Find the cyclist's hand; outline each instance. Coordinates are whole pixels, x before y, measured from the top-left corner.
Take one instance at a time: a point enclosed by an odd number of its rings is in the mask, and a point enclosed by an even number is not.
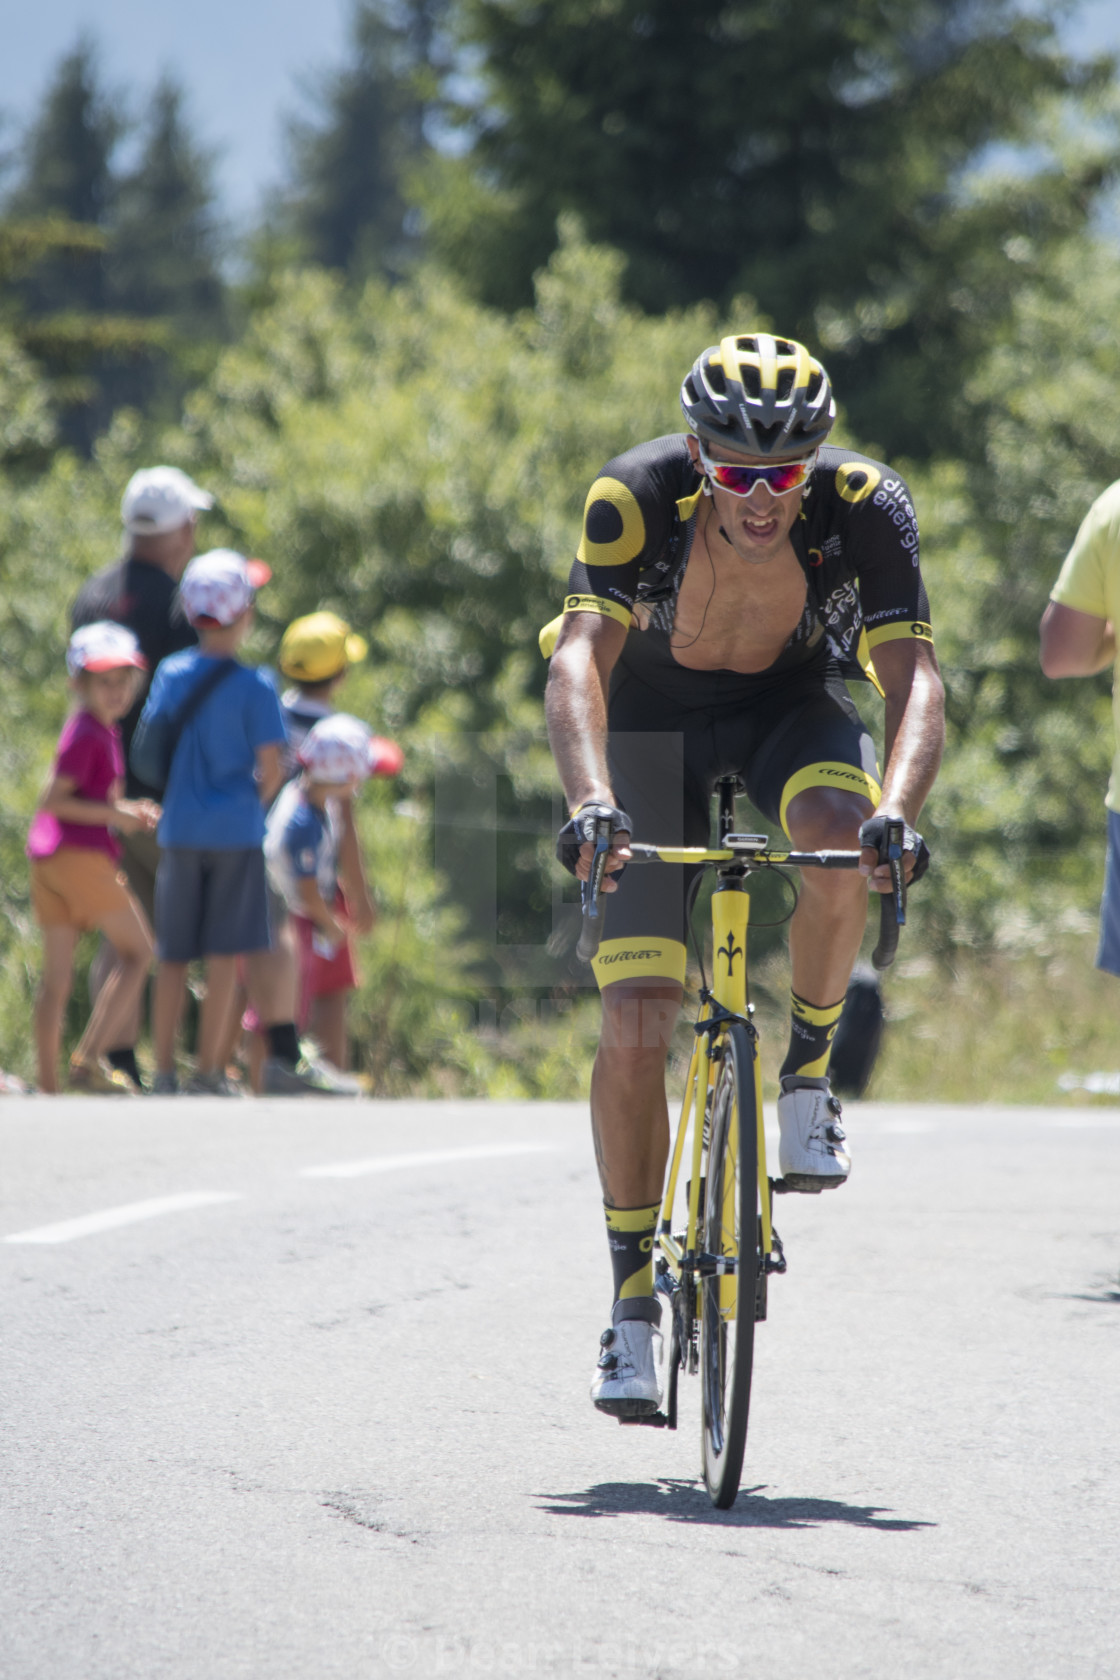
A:
[[[888,894],[892,889],[889,863],[881,860],[885,842],[885,832],[888,821],[902,820],[882,813],[877,813],[862,824],[859,831],[861,850],[859,873],[868,877],[871,890]],[[908,885],[917,882],[926,871],[930,860],[930,852],[922,836],[905,822],[903,860]]]
[[[618,879],[631,855],[628,843],[631,829],[630,819],[624,812],[608,805],[588,803],[578,809],[558,834],[556,855],[565,868],[583,881],[589,878],[594,853],[595,825],[601,819],[609,819],[612,827],[612,843],[607,858],[602,890],[609,893],[617,890]]]

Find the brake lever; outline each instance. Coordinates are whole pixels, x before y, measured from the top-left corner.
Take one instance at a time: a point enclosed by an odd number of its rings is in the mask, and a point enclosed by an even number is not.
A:
[[[612,832],[610,819],[600,817],[595,824],[595,845],[588,880],[581,882],[581,903],[583,914],[590,919],[597,919],[599,915],[598,902],[606,867],[607,857],[611,846]]]

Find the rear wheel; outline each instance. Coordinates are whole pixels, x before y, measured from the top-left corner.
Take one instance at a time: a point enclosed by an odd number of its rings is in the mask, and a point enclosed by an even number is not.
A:
[[[733,1504],[738,1490],[747,1433],[755,1324],[762,1270],[758,1192],[757,1109],[753,1041],[745,1027],[733,1023],[722,1040],[722,1059],[714,1091],[702,1234],[705,1256],[733,1263],[729,1272],[700,1278],[700,1361],[704,1476],[712,1503],[724,1510]]]

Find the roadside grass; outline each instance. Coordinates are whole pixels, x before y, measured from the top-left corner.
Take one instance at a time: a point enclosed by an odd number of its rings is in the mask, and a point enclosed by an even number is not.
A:
[[[887,1020],[882,1052],[866,1097],[874,1101],[1022,1103],[1120,1106],[1116,1091],[1093,1092],[1074,1083],[1095,1074],[1120,1080],[1120,980],[1094,969],[1095,917],[1068,915],[1060,928],[1007,927],[1000,948],[986,955],[962,948],[946,963],[925,955],[901,958],[883,981]],[[568,997],[529,997],[464,1009],[433,1034],[424,1071],[398,1067],[373,1086],[376,1096],[487,1097],[499,1100],[586,1100],[598,1033],[599,1007],[595,993],[581,990]],[[766,1098],[772,1101],[788,1035],[788,966],[784,953],[776,950],[756,964],[752,979]],[[30,1016],[35,954],[28,941],[0,986],[0,1025],[9,1044],[9,1070],[34,1077]],[[674,1035],[669,1080],[671,1106],[682,1086],[691,1048],[691,994]],[[86,1008],[85,978],[79,970],[67,1025],[69,1039],[78,1037]],[[365,998],[355,1008],[359,1030]]]
[[[1120,980],[1093,968],[1096,941],[1095,918],[1077,917],[1059,931],[1022,926],[1005,930],[1003,948],[985,956],[963,948],[947,965],[923,955],[900,960],[883,980],[887,1020],[882,1051],[866,1100],[905,1102],[972,1102],[1055,1105],[1120,1104],[1120,1095],[1061,1088],[1058,1080],[1100,1074],[1120,1076]],[[507,1014],[500,1030],[473,1031],[456,1037],[442,1076],[442,1087],[502,1098],[586,1099],[598,1028],[598,1006],[594,997],[583,997],[556,1015],[526,1004],[523,1020]],[[767,1101],[773,1098],[788,1037],[788,969],[784,955],[776,952],[757,966],[754,993]],[[682,1087],[692,1045],[688,1000],[674,1037],[669,1080],[671,1099]]]
[[[922,956],[902,962],[883,987],[888,1019],[882,1055],[867,1096],[876,1100],[1062,1104],[1119,1103],[1116,1093],[1096,1095],[1082,1088],[1063,1089],[1058,1080],[1079,1080],[1096,1073],[1120,1077],[1120,979],[1095,969],[1096,925],[1072,930],[1017,938],[1011,947],[986,958],[964,952],[947,969]]]

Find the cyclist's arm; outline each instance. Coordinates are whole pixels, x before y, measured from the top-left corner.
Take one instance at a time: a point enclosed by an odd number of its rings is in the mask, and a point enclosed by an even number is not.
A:
[[[1052,600],[1047,607],[1040,624],[1040,664],[1045,675],[1052,678],[1093,675],[1111,665],[1116,659],[1117,647],[1114,627],[1108,619],[1075,609]]]
[[[627,628],[612,619],[589,613],[566,614],[551,660],[545,705],[550,743],[571,812],[589,802],[616,805],[607,762],[607,706],[610,676],[627,636]],[[631,856],[623,838],[617,839],[608,858],[608,869],[615,868]],[[590,861],[591,847],[585,846],[580,873]],[[616,882],[604,880],[605,891],[614,890]]]
[[[944,743],[944,691],[931,641],[907,638],[882,643],[875,651],[875,665],[885,696],[885,770],[879,813],[901,817],[914,828],[939,769]],[[872,872],[875,853],[866,850],[860,872],[873,873],[873,885],[885,891],[889,885],[889,867],[881,864]],[[907,875],[913,867],[912,855],[908,853]]]

